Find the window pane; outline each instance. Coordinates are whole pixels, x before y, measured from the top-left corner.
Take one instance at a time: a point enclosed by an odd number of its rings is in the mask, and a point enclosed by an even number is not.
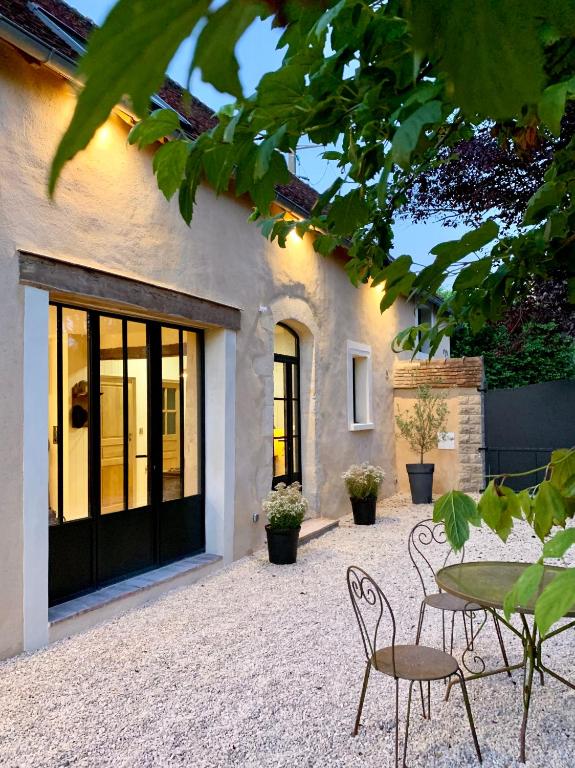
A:
[[[184,496],[196,495],[200,493],[200,443],[199,430],[201,409],[200,404],[200,353],[197,333],[183,331],[183,354],[184,418]]]
[[[148,370],[146,324],[129,321],[127,325],[127,359],[128,395],[128,508],[137,508],[149,504],[148,491]]]
[[[274,439],[273,472],[274,477],[282,476],[286,474],[286,462],[285,439]]]
[[[49,352],[48,407],[48,438],[49,460],[49,524],[54,524],[58,522],[58,412],[57,389],[57,310],[56,306],[49,306]]]
[[[162,381],[165,392],[163,448],[163,501],[181,498],[182,494],[181,481],[182,470],[180,455],[179,413],[180,391],[180,369],[179,346],[180,331],[176,329],[162,327],[161,331],[162,353]],[[170,402],[175,410],[169,411]]]
[[[285,365],[280,362],[274,362],[274,397],[281,398],[285,396],[284,377],[284,373]]]
[[[101,513],[108,513],[124,509],[124,434],[123,385],[124,381],[123,366],[122,320],[101,316],[100,321],[100,360],[101,454]]]
[[[274,353],[292,356],[296,356],[297,352],[296,337],[284,327],[276,324],[274,335]]]
[[[63,420],[62,429],[63,451],[63,517],[67,521],[88,517],[88,350],[87,313],[77,309],[62,308],[62,352]]]
[[[285,400],[274,400],[274,438],[280,438],[285,436]]]

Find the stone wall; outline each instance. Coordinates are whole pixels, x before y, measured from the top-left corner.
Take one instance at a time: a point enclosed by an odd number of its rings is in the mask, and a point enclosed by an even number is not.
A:
[[[453,449],[440,448],[430,451],[424,459],[435,464],[434,483],[434,494],[439,495],[451,489],[456,489],[468,492],[479,492],[484,486],[484,452],[483,388],[484,378],[482,357],[423,361],[397,362],[394,368],[394,408],[402,412],[413,407],[419,386],[428,385],[442,394],[446,399],[448,407],[447,430],[456,436]],[[396,465],[398,492],[409,493],[409,485],[405,464],[420,460],[413,453],[396,428]]]

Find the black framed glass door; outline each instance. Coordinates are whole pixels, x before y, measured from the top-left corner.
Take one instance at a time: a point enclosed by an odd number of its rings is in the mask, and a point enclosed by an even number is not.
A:
[[[299,340],[297,334],[286,325],[279,323],[275,326],[274,343],[274,422],[273,445],[273,475],[272,488],[281,482],[288,484],[301,481],[300,420]]]
[[[202,483],[203,443],[203,334],[199,331],[53,303],[50,307],[49,348],[49,519],[50,523],[49,594],[51,604],[204,549],[204,501]]]

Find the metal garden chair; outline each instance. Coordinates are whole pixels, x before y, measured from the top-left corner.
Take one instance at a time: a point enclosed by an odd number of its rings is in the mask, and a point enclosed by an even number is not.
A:
[[[464,677],[455,658],[440,650],[419,645],[395,645],[396,625],[393,612],[387,599],[377,583],[363,570],[356,566],[350,566],[347,571],[347,583],[352,604],[359,626],[367,662],[353,734],[357,736],[371,668],[395,679],[395,767],[399,767],[399,680],[409,681],[407,712],[403,752],[403,768],[406,762],[413,685],[417,682],[421,687],[423,714],[425,718],[425,707],[423,701],[423,682],[428,682],[428,707],[430,683],[437,680],[446,680],[456,675],[459,679],[475,748],[480,764],[482,760]],[[386,622],[391,633],[390,644],[379,646],[379,635]]]
[[[411,530],[408,540],[408,550],[410,558],[416,570],[423,589],[424,598],[421,604],[415,643],[420,643],[426,607],[442,610],[442,651],[447,652],[445,614],[451,614],[451,627],[449,653],[453,653],[455,615],[461,614],[466,640],[466,651],[473,650],[474,641],[484,622],[480,625],[474,634],[474,617],[477,612],[484,612],[481,606],[468,603],[464,599],[439,591],[435,578],[436,571],[448,565],[463,562],[465,555],[464,547],[460,553],[455,553],[447,541],[443,522],[436,523],[431,519],[425,519],[416,524]],[[494,625],[505,666],[509,665],[499,622],[494,615]],[[470,625],[469,630],[466,619],[468,616]]]

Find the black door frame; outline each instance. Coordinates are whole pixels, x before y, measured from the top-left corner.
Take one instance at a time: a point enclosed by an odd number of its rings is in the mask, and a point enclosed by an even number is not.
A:
[[[274,353],[274,362],[283,364],[284,386],[284,398],[277,398],[274,389],[274,402],[284,400],[285,437],[284,441],[286,462],[286,474],[272,477],[272,488],[282,481],[288,485],[294,482],[302,483],[301,458],[301,417],[300,406],[301,402],[300,383],[300,349],[299,338],[296,332],[288,326],[281,322],[276,324],[288,331],[295,340],[296,350],[296,355],[289,355]],[[297,409],[298,434],[294,436],[294,394],[292,381],[295,381]],[[294,440],[297,444],[297,456],[299,460],[299,467],[295,468]],[[295,376],[292,375],[295,369]]]
[[[205,426],[204,339],[202,330],[135,316],[130,316],[54,301],[57,313],[57,406],[58,506],[55,524],[50,525],[49,601],[52,605],[183,557],[205,551]],[[88,517],[64,521],[64,465],[63,426],[64,422],[63,385],[62,313],[64,309],[84,311],[87,317],[88,437]],[[100,317],[122,320],[124,472],[124,509],[101,515],[100,346]],[[148,379],[147,415],[148,419],[148,504],[134,509],[128,508],[128,424],[127,325],[130,321],[145,324]],[[179,392],[180,468],[180,498],[163,502],[162,381],[162,327],[179,331]],[[184,403],[183,332],[196,333],[198,366],[198,494],[184,498]],[[122,538],[131,545],[132,538],[141,537],[137,556],[125,564],[121,547]],[[113,557],[107,557],[104,546],[115,550]]]

